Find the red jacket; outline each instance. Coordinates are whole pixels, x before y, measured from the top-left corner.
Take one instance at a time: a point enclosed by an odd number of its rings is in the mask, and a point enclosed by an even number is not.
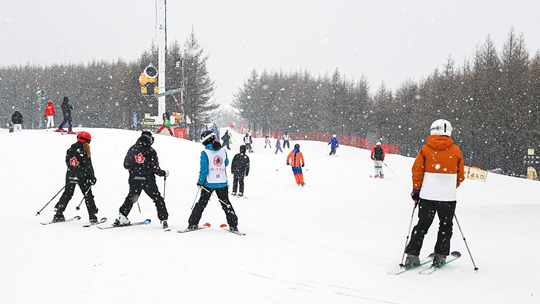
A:
[[[51,101],[50,100],[45,108],[44,115],[47,116],[54,116],[56,113],[55,108]]]

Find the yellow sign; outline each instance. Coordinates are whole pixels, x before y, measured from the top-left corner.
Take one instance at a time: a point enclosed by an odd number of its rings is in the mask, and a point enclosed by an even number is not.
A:
[[[535,150],[531,148],[529,148],[527,152],[527,155],[532,156],[536,155],[535,154]]]
[[[465,176],[467,179],[476,180],[482,181],[485,182],[487,177],[487,171],[477,168],[474,167],[464,166],[465,170]]]

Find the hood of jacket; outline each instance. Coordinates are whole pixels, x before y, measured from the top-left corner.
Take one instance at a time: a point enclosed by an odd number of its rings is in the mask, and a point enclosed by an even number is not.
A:
[[[445,150],[447,149],[454,144],[453,139],[447,136],[435,135],[431,135],[426,138],[426,141],[428,145],[428,146],[435,150]]]

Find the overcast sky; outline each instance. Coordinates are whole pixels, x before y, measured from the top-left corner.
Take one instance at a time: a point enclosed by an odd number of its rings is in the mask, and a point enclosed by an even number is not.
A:
[[[477,46],[482,45],[490,35],[500,53],[512,26],[518,35],[523,34],[531,56],[540,50],[540,0],[456,0],[448,1],[426,0],[174,0],[167,0],[167,27],[169,44],[176,40],[183,46],[192,29],[209,58],[207,68],[216,85],[215,100],[220,103],[229,103],[252,70],[282,70],[287,73],[307,69],[314,76],[333,73],[337,68],[348,80],[357,80],[364,75],[374,92],[383,82],[393,91],[405,80],[419,81],[437,68],[441,68],[450,55],[459,66],[472,55]],[[157,40],[155,27],[156,11],[156,0],[95,0],[89,1],[67,0],[0,0],[2,11],[0,23],[0,66],[32,64],[49,65],[56,63],[86,63],[93,60],[135,60]]]

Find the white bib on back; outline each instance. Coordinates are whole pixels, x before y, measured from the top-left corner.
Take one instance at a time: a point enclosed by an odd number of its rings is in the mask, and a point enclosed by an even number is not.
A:
[[[226,152],[222,149],[217,151],[205,149],[204,151],[208,157],[209,165],[209,173],[206,179],[207,182],[213,184],[226,183],[227,181],[226,168],[225,161],[227,157]]]

